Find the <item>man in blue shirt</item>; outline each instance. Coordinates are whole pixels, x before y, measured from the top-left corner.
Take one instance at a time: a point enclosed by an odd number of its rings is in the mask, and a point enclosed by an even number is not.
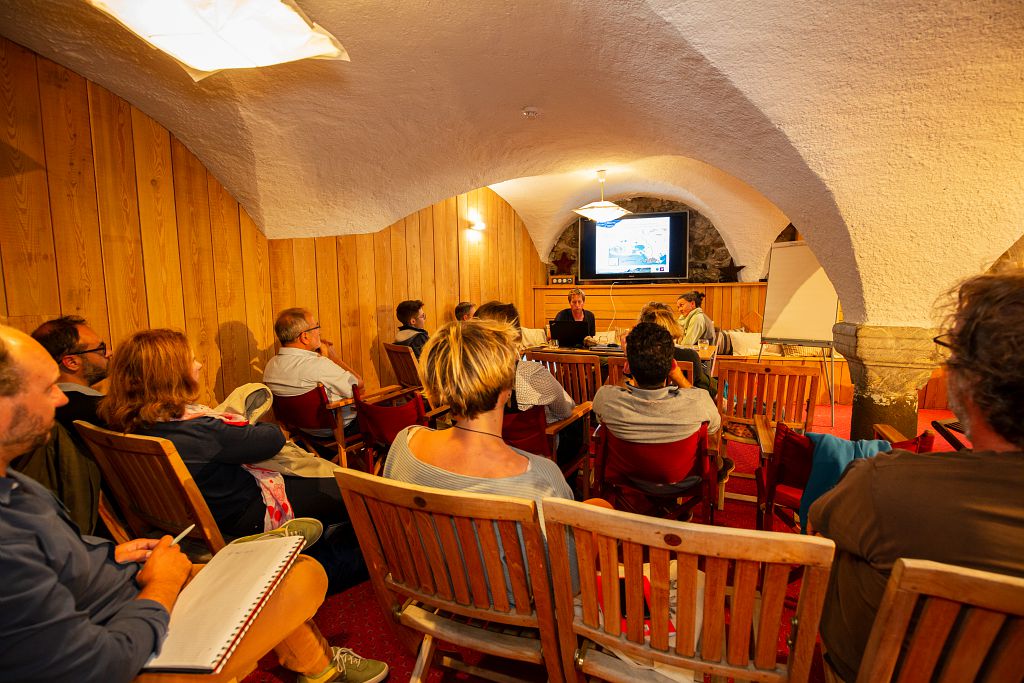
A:
[[[88,536],[82,537],[54,497],[39,484],[9,468],[13,459],[48,442],[56,409],[68,401],[58,386],[58,366],[38,343],[17,330],[0,325],[0,578],[0,658],[3,680],[32,681],[131,681],[160,645],[166,633],[170,613],[184,584],[197,569],[167,535],[159,540],[141,539],[118,545]],[[283,665],[300,673],[299,681],[339,681],[373,683],[386,677],[387,666],[340,648],[330,648],[311,621],[327,590],[324,570],[311,558],[301,558],[286,576],[227,663],[222,676],[243,678],[266,652],[274,647]]]

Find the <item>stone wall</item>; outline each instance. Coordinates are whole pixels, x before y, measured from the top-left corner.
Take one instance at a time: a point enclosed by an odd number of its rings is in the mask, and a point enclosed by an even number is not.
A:
[[[709,219],[693,208],[681,202],[649,197],[636,197],[615,202],[621,206],[637,214],[689,211],[689,282],[719,282],[719,268],[729,265],[731,256],[717,229]],[[575,273],[579,257],[577,222],[573,221],[566,226],[545,261],[551,264],[564,255],[577,262],[572,268]],[[555,273],[556,269],[553,265],[548,272]]]

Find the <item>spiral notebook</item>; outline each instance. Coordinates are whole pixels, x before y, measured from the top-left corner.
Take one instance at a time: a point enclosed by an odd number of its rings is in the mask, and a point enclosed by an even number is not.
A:
[[[300,536],[287,536],[225,546],[213,558],[182,591],[172,611],[167,636],[158,653],[144,667],[144,671],[163,672],[218,673],[302,549],[304,539]]]

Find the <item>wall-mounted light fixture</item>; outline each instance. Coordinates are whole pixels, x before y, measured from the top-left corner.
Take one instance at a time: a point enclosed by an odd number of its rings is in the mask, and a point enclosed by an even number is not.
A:
[[[308,19],[293,0],[87,0],[90,4],[109,15],[151,45],[173,57],[197,81],[219,70],[262,67],[309,58],[349,60],[348,54],[333,35]]]
[[[486,224],[476,209],[472,209],[467,212],[467,218],[470,223],[470,230],[481,231],[486,230]]]

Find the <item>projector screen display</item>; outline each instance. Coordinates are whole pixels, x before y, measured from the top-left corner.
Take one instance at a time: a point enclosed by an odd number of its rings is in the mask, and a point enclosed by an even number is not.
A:
[[[636,273],[665,274],[670,272],[670,217],[662,215],[596,224],[595,237],[595,275],[607,275]]]

